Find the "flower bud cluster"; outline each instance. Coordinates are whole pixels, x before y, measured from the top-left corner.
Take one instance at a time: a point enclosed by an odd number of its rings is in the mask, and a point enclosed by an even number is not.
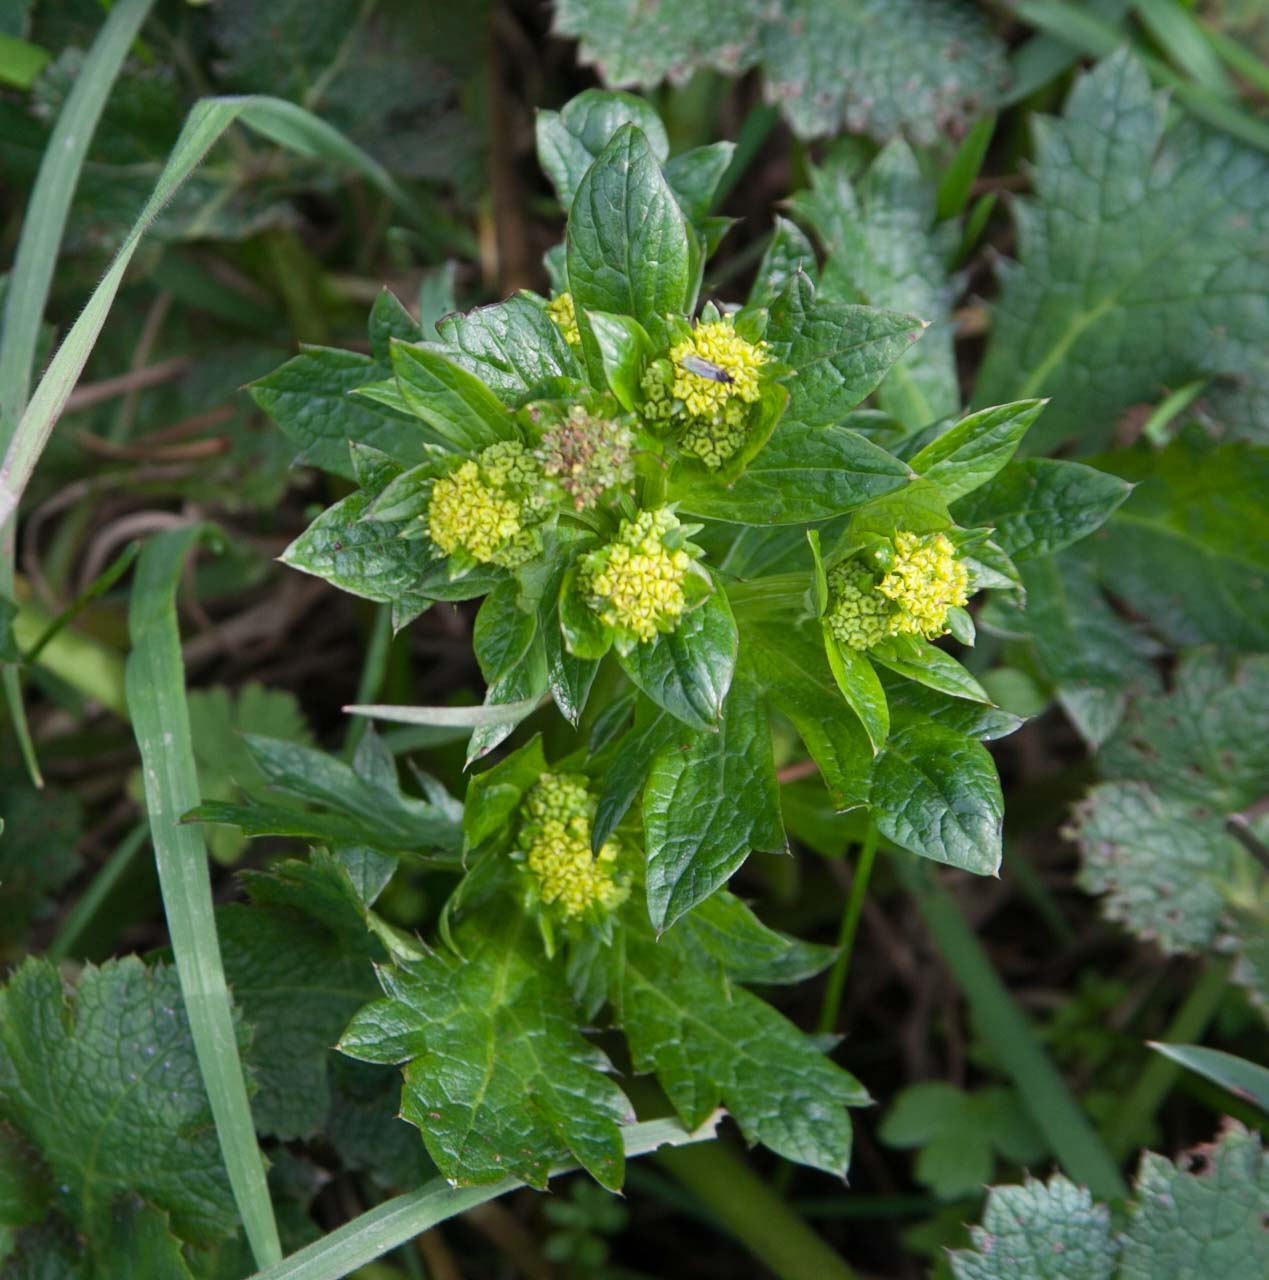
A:
[[[457,469],[435,481],[425,518],[430,539],[445,556],[463,551],[475,561],[516,569],[540,551],[540,541],[533,525],[544,506],[542,465],[517,441],[502,441],[483,449],[477,458],[464,461]]]
[[[568,344],[572,346],[580,346],[580,332],[577,324],[574,300],[570,292],[564,292],[548,302],[546,310],[549,317],[560,329]]]
[[[760,371],[769,358],[765,342],[750,342],[736,332],[731,315],[715,320],[697,324],[687,338],[671,347],[668,357],[650,363],[643,377],[644,415],[678,430],[678,443],[684,451],[701,459],[712,470],[720,467],[742,449],[747,439],[751,407],[761,398]]]
[[[546,475],[553,478],[571,498],[574,508],[579,511],[593,507],[607,494],[631,484],[634,478],[633,448],[634,437],[630,429],[620,423],[579,405],[573,405],[563,419],[545,431],[535,453]]]
[[[605,546],[582,557],[579,583],[591,606],[605,624],[619,633],[631,634],[640,644],[652,641],[659,632],[673,631],[687,604],[683,585],[691,565],[691,556],[681,546],[667,545],[667,537],[679,531],[679,521],[668,508],[640,512],[634,521],[622,520],[617,537]]]
[[[946,534],[919,534],[901,530],[893,536],[893,551],[883,547],[870,554],[885,564],[880,578],[863,559],[848,560],[834,568],[829,575],[830,605],[826,620],[832,633],[841,644],[865,651],[889,636],[912,635],[932,640],[948,632],[948,610],[965,605],[969,597],[969,575]]]
[[[543,773],[521,804],[520,845],[541,900],[545,905],[557,905],[566,917],[577,918],[593,911],[609,912],[625,899],[629,891],[615,876],[620,849],[615,841],[607,841],[596,855],[591,852],[592,825],[596,802],[589,792],[585,778],[579,775]]]

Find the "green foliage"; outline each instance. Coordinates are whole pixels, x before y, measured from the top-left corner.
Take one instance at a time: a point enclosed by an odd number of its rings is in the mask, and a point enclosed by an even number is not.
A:
[[[1125,51],[1112,56],[1077,82],[1061,119],[1036,119],[1036,197],[1014,205],[1020,233],[1020,261],[1004,265],[1003,288],[975,395],[981,404],[1043,393],[1055,399],[1030,447],[1047,449],[1078,435],[1085,451],[1109,440],[1117,415],[1136,403],[1156,399],[1162,389],[1203,377],[1216,378],[1212,407],[1232,435],[1254,438],[1264,429],[1269,370],[1264,360],[1269,337],[1269,302],[1253,245],[1264,235],[1269,201],[1269,163],[1264,154],[1186,119],[1164,135],[1165,102],[1155,93],[1141,64]]]
[[[992,1188],[981,1226],[972,1228],[974,1250],[954,1253],[951,1260],[955,1280],[987,1280],[1023,1274],[1047,1280],[1140,1280],[1191,1276],[1208,1269],[1231,1280],[1255,1280],[1269,1264],[1269,1247],[1262,1221],[1269,1204],[1269,1176],[1259,1138],[1230,1120],[1215,1142],[1194,1148],[1175,1163],[1155,1153],[1143,1153],[1125,1221],[1113,1223],[1108,1209],[1060,1174],[1045,1184],[1029,1178],[1023,1186]]]
[[[920,1149],[915,1162],[915,1176],[941,1198],[949,1200],[976,1193],[992,1179],[997,1157],[1026,1165],[1041,1159],[1046,1147],[1015,1092],[1002,1088],[989,1088],[970,1094],[949,1085],[933,1082],[909,1087],[897,1096],[879,1130],[879,1137],[890,1146]]]
[[[582,61],[594,62],[613,86],[652,87],[666,79],[681,84],[700,66],[736,74],[761,63],[768,99],[779,104],[797,135],[816,138],[845,128],[884,140],[903,129],[921,142],[933,141],[940,130],[957,128],[990,105],[1006,77],[1001,46],[972,6],[948,0],[853,0],[844,8],[824,0],[782,0],[772,7],[752,0],[730,0],[711,9],[688,3],[666,3],[651,14],[632,0],[556,0],[554,25],[561,34],[580,38]]]
[[[4,909],[0,916],[0,955],[19,945],[31,923],[50,911],[50,898],[64,888],[80,867],[75,847],[80,834],[80,812],[74,796],[57,792],[39,792],[15,769],[4,769],[0,774],[0,879],[4,895]]]

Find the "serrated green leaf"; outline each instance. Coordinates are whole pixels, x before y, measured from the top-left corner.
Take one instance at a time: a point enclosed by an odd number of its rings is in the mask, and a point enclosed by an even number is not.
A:
[[[994,762],[982,744],[948,726],[916,713],[895,709],[888,743],[873,764],[869,804],[879,831],[898,845],[924,857],[982,875],[997,875],[1002,857],[1003,798]]]
[[[994,478],[953,504],[953,515],[961,525],[987,525],[995,527],[994,541],[1016,561],[1048,555],[1084,538],[1101,528],[1132,492],[1130,484],[1119,477],[1079,463],[1054,459],[1011,460]]]
[[[874,659],[897,674],[950,696],[988,704],[991,700],[977,680],[947,652],[918,637],[889,637],[869,651]]]
[[[586,171],[602,152],[619,128],[632,123],[642,132],[655,158],[663,164],[669,153],[668,139],[659,115],[646,100],[632,94],[588,89],[572,98],[560,112],[540,111],[536,115],[535,130],[539,163],[550,178],[566,214],[571,209],[577,190]]]
[[[362,386],[390,376],[390,366],[359,353],[323,347],[309,347],[265,377],[250,384],[247,389],[253,400],[300,450],[299,461],[351,480],[354,474],[349,455],[349,442],[364,444],[386,452],[404,466],[418,464],[426,458],[425,444],[439,438],[415,420],[408,420],[351,394]]]
[[[745,984],[776,984],[800,982],[824,970],[835,958],[836,948],[805,942],[767,927],[742,900],[725,890],[718,890],[680,921],[678,928],[689,933],[701,950],[718,960],[731,978]]]
[[[684,513],[743,525],[800,524],[825,520],[854,509],[873,498],[899,489],[911,482],[912,476],[906,465],[859,434],[839,426],[813,426],[786,420],[737,480],[729,484],[702,474],[691,474],[672,487],[672,496]]]
[[[659,932],[721,887],[752,851],[782,852],[788,847],[781,819],[770,733],[757,688],[749,676],[739,671],[724,702],[722,718],[716,732],[700,734],[686,751],[673,746],[655,759],[644,790],[643,815],[647,855],[646,883],[649,915]]]
[[[806,275],[795,275],[770,308],[770,318],[765,337],[775,359],[793,370],[788,421],[817,427],[841,422],[878,386],[888,371],[922,333],[923,321],[906,315],[864,307],[817,301],[814,287]]]
[[[74,992],[68,995],[55,968],[34,958],[18,968],[0,994],[0,1110],[38,1149],[57,1185],[68,1189],[60,1202],[81,1229],[93,1237],[108,1233],[113,1201],[133,1193],[170,1215],[173,1228],[184,1240],[207,1243],[234,1230],[238,1221],[201,1080],[175,971],[162,964],[148,968],[134,956],[83,969]]]
[[[767,99],[780,104],[793,129],[800,137],[817,137],[842,131],[865,132],[881,141],[903,130],[923,142],[935,142],[941,128],[960,128],[993,100],[1006,79],[1005,51],[982,17],[969,7],[938,0],[782,0],[770,5],[757,0],[725,0],[708,8],[686,4],[661,5],[651,11],[634,0],[556,0],[555,21],[559,33],[581,39],[581,60],[598,64],[605,80],[612,85],[652,87],[665,80],[680,86],[701,66],[736,76],[762,61]]]
[[[950,306],[954,291],[945,267],[955,226],[935,227],[936,188],[920,172],[915,154],[907,143],[898,139],[887,146],[856,185],[842,162],[812,172],[811,188],[794,196],[792,208],[812,228],[828,255],[818,288],[824,301],[867,304],[918,317],[930,324],[919,342],[897,360],[878,390],[878,404],[912,431],[957,413],[961,403],[954,356]]]
[[[536,701],[546,691],[548,683],[545,651],[536,613],[525,612],[518,605],[519,589],[515,581],[506,581],[489,595],[478,612],[473,631],[473,648],[487,685],[485,705],[490,707]],[[500,723],[476,727],[468,743],[467,764],[485,755],[511,734],[517,721],[505,720]]]
[[[1054,399],[1028,446],[1041,452],[1076,436],[1086,451],[1108,442],[1118,414],[1133,404],[1157,401],[1164,389],[1205,377],[1230,379],[1243,405],[1229,420],[1240,433],[1264,428],[1269,397],[1269,310],[1262,276],[1246,269],[1269,226],[1269,157],[1224,135],[1185,119],[1165,135],[1165,107],[1141,65],[1125,47],[1076,82],[1061,119],[1036,119],[1035,197],[1014,205],[1021,234],[1020,262],[1006,269],[989,348],[974,393],[978,404],[1042,394]]]
[[[640,700],[631,729],[596,761],[601,786],[592,827],[592,849],[597,852],[617,827],[634,802],[658,756],[673,745],[685,750],[692,740],[692,732],[675,716],[646,700]]]
[[[1030,400],[978,411],[967,416],[929,443],[909,460],[913,471],[937,484],[945,501],[950,503],[972,492],[993,478],[1009,461],[1025,434],[1043,410],[1045,401]]]
[[[478,378],[504,403],[518,405],[535,395],[551,394],[561,383],[581,379],[579,364],[560,327],[551,320],[541,299],[532,294],[518,293],[500,303],[446,316],[437,324],[445,355],[456,365]]]
[[[1025,1275],[1032,1280],[1114,1280],[1119,1250],[1111,1234],[1109,1210],[1093,1202],[1090,1192],[1057,1173],[1046,1184],[1028,1176],[1022,1186],[992,1187],[981,1225],[970,1228],[974,1251],[955,1251],[949,1256],[955,1280],[1004,1280]]]
[[[818,265],[814,249],[806,235],[795,223],[777,215],[774,230],[760,263],[752,286],[747,305],[751,307],[769,306],[788,286],[791,279],[799,273],[806,274],[813,284],[818,274]]]
[[[502,911],[500,919],[484,920],[460,933],[463,958],[435,952],[407,968],[380,972],[388,998],[362,1009],[343,1034],[340,1048],[367,1061],[406,1061],[401,1115],[419,1128],[430,1153],[445,1176],[463,1185],[491,1184],[510,1174],[544,1188],[551,1166],[570,1154],[612,1191],[621,1187],[624,1161],[619,1123],[633,1117],[629,1103],[607,1074],[607,1058],[582,1037],[561,976],[544,962],[537,942],[522,914]]]
[[[645,325],[657,317],[682,313],[687,305],[691,272],[688,234],[684,218],[645,136],[631,124],[618,131],[582,179],[570,211],[566,234],[567,272],[587,359],[594,377],[601,370],[586,314],[592,311],[626,315]]]
[[[730,165],[736,148],[734,143],[724,141],[694,148],[676,156],[663,166],[665,177],[688,221],[699,228],[706,224],[720,182]]]
[[[1183,437],[1158,452],[1140,446],[1104,456],[1100,463],[1137,486],[1089,546],[1106,586],[1175,646],[1212,642],[1231,648],[1262,651],[1269,648],[1269,593],[1262,589],[1269,574],[1269,509],[1262,497],[1269,489],[1269,450],[1234,443],[1212,448],[1204,441]]]
[[[617,973],[618,988],[614,998],[637,1071],[653,1071],[683,1121],[709,1114],[721,1099],[749,1142],[759,1142],[788,1159],[844,1177],[850,1162],[851,1126],[846,1107],[864,1105],[869,1097],[858,1081],[825,1058],[797,1028],[758,997],[711,974],[691,951],[682,951],[677,930],[654,942],[650,936],[628,938],[625,963]]]

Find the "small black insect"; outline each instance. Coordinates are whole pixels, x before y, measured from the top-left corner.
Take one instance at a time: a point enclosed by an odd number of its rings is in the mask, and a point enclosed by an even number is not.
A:
[[[722,384],[731,384],[734,380],[733,376],[728,370],[717,364],[694,355],[685,355],[680,359],[679,363],[685,370],[698,376]]]

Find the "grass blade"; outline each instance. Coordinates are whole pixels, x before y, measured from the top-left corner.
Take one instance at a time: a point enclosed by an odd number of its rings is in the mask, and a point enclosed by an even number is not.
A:
[[[49,437],[85,365],[137,247],[158,214],[226,130],[236,121],[306,157],[327,160],[361,173],[403,209],[410,209],[410,201],[381,166],[321,119],[290,102],[264,96],[206,98],[194,106],[148,200],[104,276],[62,344],[17,424],[0,466],[0,527],[11,518]]]
[[[230,999],[224,976],[214,920],[210,875],[203,836],[199,827],[181,825],[179,818],[201,802],[185,692],[175,594],[186,555],[206,533],[206,526],[196,525],[159,535],[147,544],[138,561],[129,613],[129,631],[133,647],[126,668],[128,706],[141,756],[147,809],[169,933],[198,1060],[233,1192],[258,1267],[270,1266],[282,1256],[236,1042]]]
[[[1026,1108],[1068,1176],[1089,1188],[1098,1199],[1112,1200],[1127,1197],[1128,1189],[1117,1166],[1081,1106],[1033,1034],[1025,1018],[951,896],[936,881],[927,866],[902,853],[891,860],[903,884],[913,895],[924,921],[969,1004],[978,1026],[998,1060],[1012,1079]]]
[[[68,913],[44,954],[52,964],[59,964],[73,953],[85,928],[90,924],[113,889],[130,867],[137,854],[149,838],[149,826],[143,821],[130,831],[96,874]]]
[[[1194,15],[1175,0],[1136,0],[1135,8],[1141,22],[1176,67],[1185,72],[1198,84],[1215,95],[1227,98],[1237,97],[1235,89]]]
[[[427,1230],[463,1212],[526,1185],[513,1177],[481,1187],[452,1188],[439,1178],[420,1189],[385,1202],[277,1264],[259,1271],[251,1280],[339,1280]],[[660,1119],[632,1125],[623,1130],[626,1157],[646,1154],[664,1146],[681,1146],[713,1139],[722,1112],[717,1112],[697,1130],[689,1132],[673,1119]],[[576,1166],[565,1165],[553,1170],[554,1175],[566,1172]]]
[[[1150,1042],[1150,1047],[1179,1065],[1195,1072],[1239,1097],[1253,1102],[1269,1115],[1269,1070],[1259,1065],[1225,1052],[1195,1045]]]
[[[345,713],[410,725],[446,728],[462,728],[471,729],[517,723],[522,720],[540,705],[540,699],[528,699],[499,705],[414,707],[385,704],[351,705],[343,707]]]

